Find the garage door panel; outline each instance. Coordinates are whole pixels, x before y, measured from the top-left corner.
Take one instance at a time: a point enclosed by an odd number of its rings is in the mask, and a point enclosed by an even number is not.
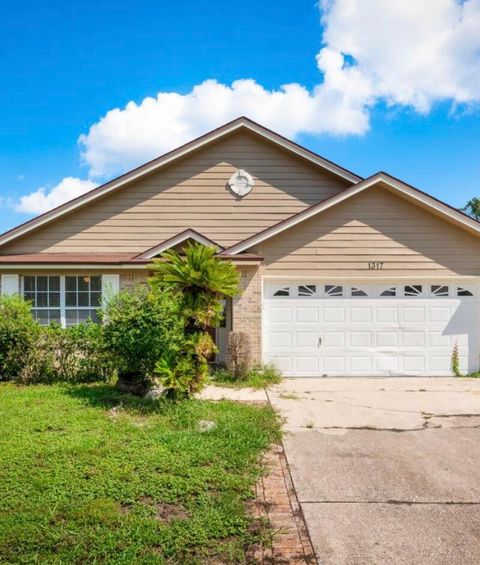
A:
[[[293,319],[293,314],[292,316],[294,306],[284,306],[280,307],[274,306],[270,309],[269,316],[271,322],[276,323],[291,323]]]
[[[430,355],[428,359],[428,370],[433,373],[441,373],[449,371],[451,366],[451,356],[447,355]]]
[[[294,340],[296,348],[309,348],[318,349],[318,332],[300,330],[294,333],[295,337]]]
[[[384,355],[377,355],[375,362],[375,371],[382,373],[399,373],[399,357],[395,355],[396,356]]]
[[[368,307],[356,307],[352,306],[350,309],[350,322],[359,322],[363,323],[372,321],[372,308]]]
[[[345,356],[328,356],[328,355],[324,357],[324,372],[327,374],[335,374],[342,375],[346,374],[347,370],[346,361]]]
[[[355,347],[372,347],[373,343],[373,332],[367,331],[357,331],[351,330],[349,333],[349,338],[350,346]]]
[[[298,307],[295,311],[295,321],[298,323],[318,323],[319,319],[319,313],[318,308],[314,307]]]
[[[345,331],[322,331],[322,347],[326,348],[333,347],[345,347],[346,343],[346,335]]]
[[[401,344],[406,347],[425,347],[426,343],[426,339],[425,332],[421,331],[422,332],[416,331],[402,331],[401,334]]]
[[[373,372],[373,360],[371,356],[366,356],[350,355],[350,370],[352,374],[360,374],[367,375]]]
[[[399,336],[397,331],[385,331],[379,330],[381,331],[376,331],[376,347],[396,347],[398,344]]]
[[[416,356],[406,355],[403,359],[403,366],[405,374],[420,374],[425,373],[427,367],[426,360],[425,356]]]
[[[396,307],[378,306],[375,311],[375,322],[398,322],[398,308]]]
[[[346,307],[335,307],[325,306],[323,309],[323,322],[328,323],[328,322],[335,323],[342,323],[346,321]]]
[[[452,308],[448,306],[436,307],[434,306],[429,308],[430,316],[430,322],[447,322],[451,319],[452,313]]]
[[[293,345],[292,341],[292,337],[293,333],[290,331],[275,331],[270,334],[270,345],[272,349],[290,349]]]
[[[403,306],[400,308],[401,312],[401,317],[402,321],[407,322],[426,322],[426,307],[420,306]]]
[[[323,374],[320,367],[320,360],[317,354],[311,356],[298,356],[294,357],[294,366],[295,374],[300,376],[304,375],[306,376]]]

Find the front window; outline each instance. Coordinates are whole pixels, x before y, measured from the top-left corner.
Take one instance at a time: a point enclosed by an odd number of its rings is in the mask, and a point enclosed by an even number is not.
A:
[[[65,314],[66,326],[77,325],[90,319],[98,322],[97,311],[101,306],[101,276],[65,276]]]
[[[100,275],[92,276],[54,276],[37,275],[23,277],[23,293],[24,299],[32,302],[32,314],[41,325],[48,325],[54,321],[65,327],[79,324],[88,320],[97,321],[98,317],[97,313],[102,303],[102,279]]]
[[[53,322],[61,323],[60,295],[61,297],[60,276],[41,276],[28,276],[24,277],[24,299],[32,302],[32,314],[37,321],[42,325],[48,325]]]

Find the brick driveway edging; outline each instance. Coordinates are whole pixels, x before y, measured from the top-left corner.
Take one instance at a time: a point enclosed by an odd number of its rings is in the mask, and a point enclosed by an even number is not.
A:
[[[264,458],[264,463],[268,468],[268,474],[264,475],[256,485],[256,499],[254,507],[254,513],[257,518],[267,518],[274,532],[272,546],[271,548],[262,547],[257,549],[254,556],[257,563],[268,564],[277,564],[308,565],[317,563],[314,552],[299,503],[294,489],[285,453],[282,445],[278,444],[273,446]]]

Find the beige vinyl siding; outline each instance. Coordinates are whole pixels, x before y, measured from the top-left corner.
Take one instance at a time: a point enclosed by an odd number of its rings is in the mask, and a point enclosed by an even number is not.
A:
[[[265,256],[265,274],[279,276],[326,276],[364,277],[395,276],[480,275],[480,239],[455,226],[384,188],[375,187],[370,189],[268,240],[253,250]],[[368,265],[372,261],[383,261],[383,270],[369,270]]]
[[[229,246],[250,236],[315,203],[332,196],[351,184],[271,144],[252,133],[237,132],[172,164],[50,224],[2,248],[2,253],[63,252],[124,252],[139,253],[191,227],[225,247]],[[235,197],[226,186],[231,175],[238,168],[245,168],[255,178],[255,185],[251,193],[242,199]]]

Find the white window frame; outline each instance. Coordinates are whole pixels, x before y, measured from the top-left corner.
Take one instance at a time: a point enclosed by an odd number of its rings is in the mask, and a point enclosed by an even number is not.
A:
[[[36,310],[60,310],[60,323],[61,327],[65,328],[67,327],[66,318],[66,310],[102,310],[104,303],[103,297],[104,293],[104,276],[95,274],[96,275],[88,274],[77,274],[59,275],[48,273],[50,274],[42,274],[34,273],[36,274],[21,275],[20,292],[23,299],[25,296],[25,277],[36,277],[40,276],[53,277],[60,277],[60,307],[32,307]],[[66,286],[65,281],[68,276],[85,277],[100,276],[100,289],[101,297],[99,306],[96,307],[86,306],[66,307]],[[80,324],[72,324],[76,326]]]

